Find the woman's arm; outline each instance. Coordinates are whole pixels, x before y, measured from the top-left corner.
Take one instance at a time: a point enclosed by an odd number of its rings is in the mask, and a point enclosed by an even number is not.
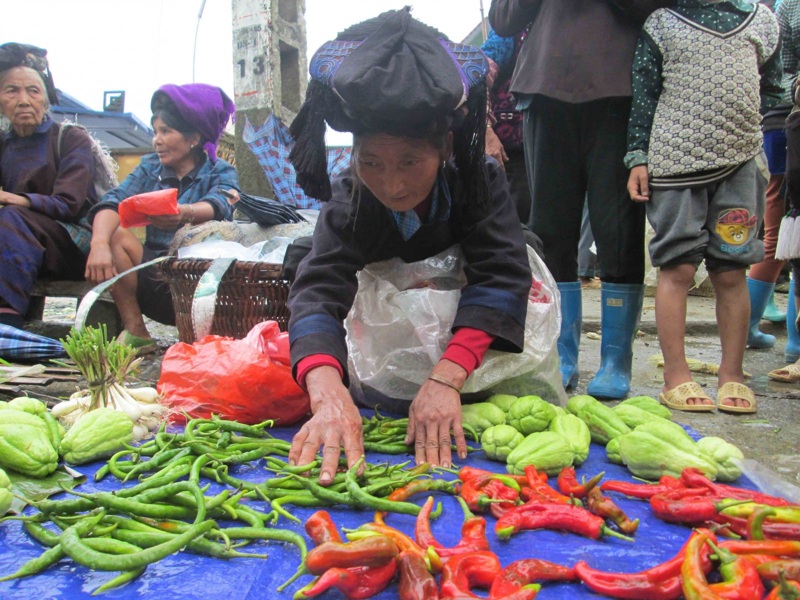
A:
[[[61,142],[60,158],[53,157],[57,173],[50,193],[28,193],[20,194],[15,198],[6,197],[6,203],[29,206],[31,210],[64,222],[73,222],[77,220],[88,197],[94,198],[94,162],[92,152],[92,142],[87,132],[75,127],[69,127],[64,133]],[[52,144],[52,139],[48,138],[47,144]],[[53,125],[52,130],[59,126]],[[55,131],[51,135],[58,135]]]

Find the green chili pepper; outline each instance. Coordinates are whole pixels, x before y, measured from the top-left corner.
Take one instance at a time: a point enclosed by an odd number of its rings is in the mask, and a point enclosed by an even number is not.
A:
[[[97,570],[108,570],[112,571],[136,569],[162,559],[179,550],[193,540],[203,535],[217,525],[214,521],[209,520],[191,526],[186,532],[177,535],[169,541],[131,554],[116,556],[94,550],[88,547],[81,538],[79,534],[79,524],[69,527],[61,534],[60,545],[66,554],[76,562],[84,566]]]
[[[364,460],[364,455],[348,470],[346,478],[347,489],[355,502],[362,506],[388,512],[392,512],[416,516],[420,512],[420,508],[417,504],[399,501],[395,502],[390,500],[375,497],[364,491],[359,485],[356,479],[356,474],[360,465]]]
[[[142,575],[145,571],[147,567],[143,566],[135,569],[124,571],[100,586],[92,592],[92,596],[120,587]]]

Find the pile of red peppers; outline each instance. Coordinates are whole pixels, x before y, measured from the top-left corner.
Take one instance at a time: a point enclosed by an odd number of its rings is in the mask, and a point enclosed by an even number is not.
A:
[[[552,487],[545,476],[529,465],[524,476],[506,475],[469,467],[459,470],[458,497],[464,513],[460,542],[447,548],[436,539],[430,525],[435,499],[428,496],[416,518],[413,537],[384,523],[385,513],[378,511],[374,520],[348,532],[345,542],[326,511],[318,511],[306,521],[306,531],[316,546],[306,557],[305,568],[316,579],[295,594],[295,599],[314,597],[334,586],[348,598],[367,598],[380,592],[398,578],[398,596],[401,600],[475,598],[520,600],[535,598],[543,582],[562,581],[580,583],[594,592],[612,598],[652,600],[693,599],[759,600],[763,598],[800,600],[800,506],[771,495],[712,482],[696,469],[686,469],[680,478],[663,477],[657,485],[602,480],[603,473],[579,482],[573,468],[564,468]],[[487,539],[485,511],[496,517],[495,534],[502,540],[526,530],[551,529],[597,539],[613,536],[631,540],[638,527],[605,492],[616,492],[648,501],[657,518],[691,527],[687,542],[673,558],[638,573],[605,572],[592,568],[583,560],[570,567],[534,558],[515,561],[504,568]],[[393,500],[405,500],[413,494],[443,490],[439,485],[418,480],[396,491]],[[477,596],[472,589],[488,589],[488,596]]]

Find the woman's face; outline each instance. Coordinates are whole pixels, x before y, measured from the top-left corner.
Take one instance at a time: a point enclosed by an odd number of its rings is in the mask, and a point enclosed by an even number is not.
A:
[[[42,122],[48,107],[47,95],[44,84],[39,74],[33,69],[26,67],[16,67],[7,71],[0,81],[0,111],[11,123],[12,127],[18,135],[24,136],[31,135]]]
[[[195,154],[192,148],[199,143],[199,134],[186,135],[168,126],[158,117],[154,117],[152,124],[154,130],[153,145],[162,165],[172,167],[179,176],[183,176],[195,167]]]
[[[433,188],[442,159],[440,152],[429,142],[416,139],[397,137],[384,134],[377,134],[361,137],[357,140],[356,167],[358,177],[383,205],[391,210],[399,212],[411,210],[427,198]]]

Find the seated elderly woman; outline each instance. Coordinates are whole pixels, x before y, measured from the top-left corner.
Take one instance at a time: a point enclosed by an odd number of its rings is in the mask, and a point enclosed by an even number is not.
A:
[[[86,278],[97,283],[105,281],[136,266],[165,254],[177,229],[186,224],[198,224],[213,220],[230,220],[233,211],[224,194],[238,195],[238,180],[234,167],[216,156],[217,142],[234,110],[234,104],[220,88],[204,84],[168,85],[158,88],[151,100],[154,153],[144,156],[135,170],[116,188],[108,192],[89,214],[93,227],[90,251],[86,266]],[[143,314],[163,324],[175,325],[175,317],[168,286],[154,268],[145,268],[122,278],[110,289],[125,327],[119,339],[135,347],[140,355],[157,349],[145,325]],[[118,206],[124,199],[139,194],[170,188],[178,189],[179,215],[150,216],[144,246],[131,230],[121,228]]]
[[[94,169],[91,138],[83,128],[65,127],[54,122],[49,113],[50,104],[56,102],[55,89],[44,49],[17,43],[0,45],[0,109],[5,127],[0,135],[0,323],[21,329],[29,306],[30,296],[37,278],[50,275],[65,279],[82,280],[90,232],[83,224],[90,206],[96,199],[93,183]]]
[[[467,455],[461,420],[460,390],[471,373],[480,365],[489,348],[512,353],[523,352],[527,303],[532,279],[525,240],[501,167],[484,156],[486,91],[484,79],[487,68],[483,54],[476,49],[450,43],[439,32],[413,19],[407,9],[389,12],[346,30],[315,53],[310,65],[312,76],[305,102],[291,128],[296,143],[290,156],[306,194],[324,200],[310,251],[300,264],[289,295],[291,357],[295,378],[309,393],[313,415],[295,436],[289,456],[291,463],[306,464],[322,445],[321,484],[331,484],[342,448],[350,466],[364,453],[361,418],[349,389],[347,345],[343,323],[358,293],[358,271],[375,262],[397,257],[408,263],[423,260],[459,244],[466,261],[466,279],[452,323],[453,335],[410,404],[407,443],[414,443],[417,462],[451,465],[451,430],[461,459]],[[353,159],[350,171],[331,183],[324,168],[324,121],[335,129],[354,133]]]

